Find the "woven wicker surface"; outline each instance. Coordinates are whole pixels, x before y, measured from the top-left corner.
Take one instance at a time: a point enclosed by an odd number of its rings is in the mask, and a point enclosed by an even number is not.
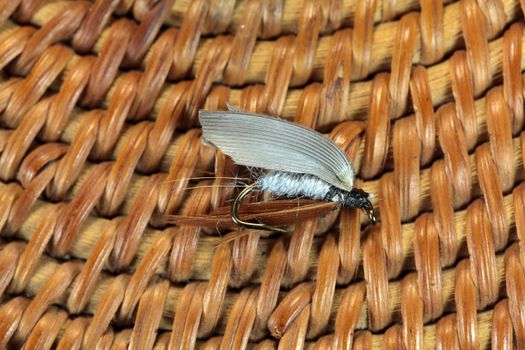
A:
[[[415,1],[339,0],[159,0],[104,0],[82,1],[0,0],[0,296],[0,348],[131,348],[303,348],[496,348],[525,347],[525,222],[524,121],[523,48],[525,3],[514,0]],[[361,210],[307,211],[289,235],[251,233],[225,244],[208,219],[227,206],[233,194],[224,177],[236,169],[229,160],[202,144],[196,116],[199,109],[224,109],[226,101],[245,110],[279,116],[326,132],[353,160],[362,188],[374,194],[380,225],[369,225]],[[205,227],[166,224],[167,214],[200,219]],[[273,217],[284,222],[297,214],[275,210],[276,203],[265,202]],[[234,227],[220,230],[222,234],[237,231]]]

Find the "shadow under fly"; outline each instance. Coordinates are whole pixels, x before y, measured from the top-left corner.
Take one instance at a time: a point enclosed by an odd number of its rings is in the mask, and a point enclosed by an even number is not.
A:
[[[255,223],[242,220],[239,216],[239,209],[242,202],[253,190],[267,191],[278,196],[293,198],[300,197],[323,201],[333,202],[345,207],[363,208],[372,223],[377,223],[369,193],[354,187],[355,174],[351,162],[345,154],[335,143],[314,130],[278,118],[239,111],[232,106],[228,106],[228,111],[200,111],[199,115],[204,141],[231,157],[235,163],[248,167],[259,168],[266,170],[259,175],[252,184],[248,185],[237,195],[231,207],[231,220],[244,228],[282,232],[286,230],[261,223]]]

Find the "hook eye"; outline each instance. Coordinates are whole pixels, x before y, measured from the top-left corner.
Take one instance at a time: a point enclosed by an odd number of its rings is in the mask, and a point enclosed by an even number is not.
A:
[[[375,215],[374,211],[372,207],[365,209],[368,217],[372,224],[377,224],[377,219]]]

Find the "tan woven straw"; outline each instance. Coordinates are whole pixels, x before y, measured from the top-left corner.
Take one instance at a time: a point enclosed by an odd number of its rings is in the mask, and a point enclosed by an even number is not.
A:
[[[525,183],[524,81],[525,1],[511,0],[70,0],[0,0],[0,333],[0,349],[192,349],[302,349],[488,349],[525,349]],[[348,154],[358,175],[357,186],[373,194],[379,224],[371,225],[362,210],[337,208],[325,203],[259,197],[260,203],[243,203],[244,213],[290,228],[289,234],[242,230],[229,222],[229,207],[236,194],[231,177],[246,171],[201,142],[198,110],[225,110],[227,102],[245,111],[277,116],[317,129],[335,141]]]

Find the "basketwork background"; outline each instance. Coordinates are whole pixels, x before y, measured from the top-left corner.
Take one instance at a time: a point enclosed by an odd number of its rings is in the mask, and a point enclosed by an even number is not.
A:
[[[33,348],[215,348],[300,348],[304,346],[350,348],[476,348],[525,346],[525,193],[523,163],[525,149],[523,85],[522,77],[525,3],[514,0],[475,1],[409,0],[210,0],[112,0],[78,1],[0,0],[0,228],[0,347]],[[381,224],[369,225],[361,211],[348,209],[298,223],[290,235],[249,235],[219,246],[220,237],[214,229],[166,225],[165,214],[202,217],[227,204],[232,194],[220,187],[221,180],[188,181],[195,176],[224,175],[232,164],[201,144],[196,115],[199,109],[223,109],[227,101],[245,110],[279,116],[326,132],[353,158],[362,188],[376,195]]]

